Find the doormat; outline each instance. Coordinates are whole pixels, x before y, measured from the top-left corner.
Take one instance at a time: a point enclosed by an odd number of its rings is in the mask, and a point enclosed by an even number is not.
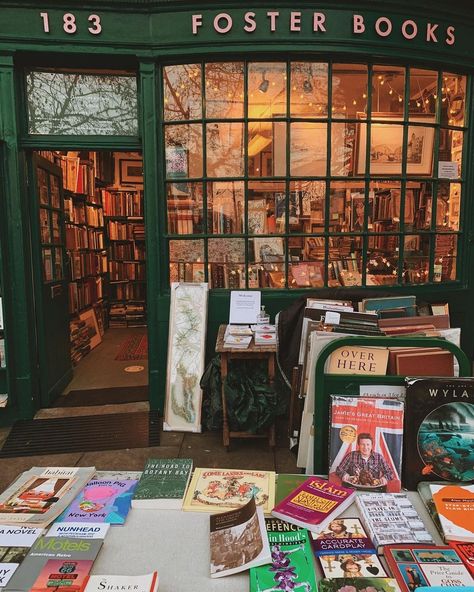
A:
[[[0,458],[18,457],[80,452],[150,447],[159,445],[159,412],[136,412],[98,415],[67,417],[17,421],[12,428],[0,451]]]
[[[148,359],[148,347],[147,334],[142,335],[130,335],[120,346],[119,351],[114,360],[122,361]]]
[[[50,407],[73,407],[130,403],[148,401],[148,386],[143,386],[119,387],[114,387],[98,389],[72,390],[66,395],[60,396]]]

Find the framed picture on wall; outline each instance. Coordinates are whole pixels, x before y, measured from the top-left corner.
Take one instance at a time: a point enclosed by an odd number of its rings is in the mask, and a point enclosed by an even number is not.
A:
[[[120,182],[125,184],[129,183],[138,184],[143,184],[143,163],[142,159],[130,160],[132,159],[120,159],[119,162],[120,178]]]

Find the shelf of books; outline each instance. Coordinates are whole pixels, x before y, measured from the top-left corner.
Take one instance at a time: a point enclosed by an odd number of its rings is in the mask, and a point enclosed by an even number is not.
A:
[[[142,189],[110,187],[102,189],[101,193],[104,206],[105,226],[106,231],[109,281],[109,326],[114,327],[138,327],[146,325],[146,298],[145,237],[143,193]]]

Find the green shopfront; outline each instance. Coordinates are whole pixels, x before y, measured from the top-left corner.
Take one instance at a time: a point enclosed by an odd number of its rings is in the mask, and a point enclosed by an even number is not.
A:
[[[84,4],[79,8],[64,2],[0,1],[0,198],[2,207],[0,245],[3,344],[0,393],[8,393],[8,405],[0,410],[0,425],[28,417],[50,401],[41,390],[41,352],[46,349],[54,356],[63,346],[54,342],[37,260],[38,243],[32,223],[32,164],[35,151],[78,150],[139,152],[143,155],[146,241],[150,403],[154,409],[163,409],[170,285],[174,281],[209,282],[208,355],[212,355],[218,325],[227,320],[230,289],[259,289],[272,316],[304,293],[330,294],[413,293],[426,302],[449,302],[453,325],[462,327],[464,350],[473,354],[473,243],[472,78],[474,63],[474,7],[452,12],[441,2],[312,2],[260,2],[240,7],[230,2],[174,2],[162,0],[119,0]],[[51,281],[46,287],[51,300],[62,296],[60,282]]]

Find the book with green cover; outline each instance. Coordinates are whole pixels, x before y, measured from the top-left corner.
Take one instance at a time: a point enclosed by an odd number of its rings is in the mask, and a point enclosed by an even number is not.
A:
[[[305,481],[309,477],[305,474],[293,474],[279,473],[276,478],[275,501],[275,505],[276,505],[291,493],[295,489]]]
[[[192,470],[192,459],[148,459],[135,491],[131,504],[134,508],[167,509],[181,509],[183,500],[190,478]]]
[[[309,535],[307,530],[281,520],[277,518],[266,518],[265,522],[271,551],[271,564],[250,569],[250,592],[263,592],[269,590],[305,590],[305,592],[317,592],[314,562]]]

